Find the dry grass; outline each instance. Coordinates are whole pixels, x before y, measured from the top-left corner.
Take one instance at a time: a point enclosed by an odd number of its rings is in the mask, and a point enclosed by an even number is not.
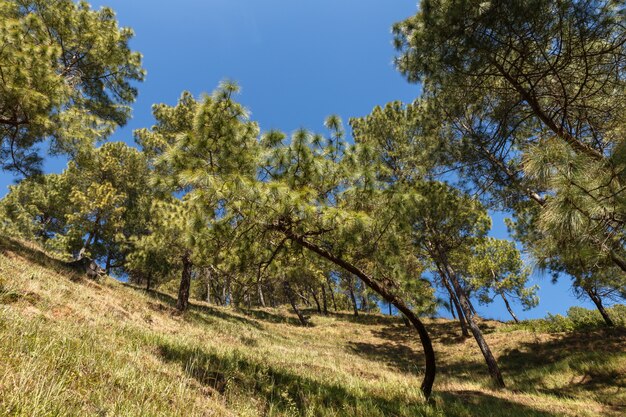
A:
[[[492,390],[475,342],[458,338],[456,323],[441,319],[428,321],[428,327],[434,337],[439,367],[434,404],[425,405],[419,391],[422,358],[416,335],[394,318],[368,314],[356,319],[346,312],[325,317],[313,315],[314,328],[300,328],[291,314],[279,309],[240,311],[197,303],[181,317],[172,307],[174,300],[168,295],[140,290],[108,278],[98,283],[86,280],[63,267],[61,263],[28,244],[2,239],[0,245],[0,415],[38,416],[83,415],[106,416],[287,416],[291,415],[328,416],[619,416],[626,414],[626,334],[623,330],[549,334],[511,329],[509,325],[490,321],[482,323],[489,342],[499,358],[509,389]]]

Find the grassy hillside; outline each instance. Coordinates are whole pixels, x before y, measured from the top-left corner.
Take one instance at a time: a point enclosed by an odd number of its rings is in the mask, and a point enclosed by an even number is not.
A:
[[[311,317],[315,327],[302,329],[288,311],[270,309],[243,311],[197,303],[184,315],[176,314],[171,296],[141,290],[107,278],[95,283],[68,271],[61,263],[30,245],[6,239],[0,239],[0,415],[37,416],[288,416],[292,415],[329,416],[618,416],[626,415],[626,332],[597,330],[574,333],[549,333],[490,321],[481,323],[490,344],[501,362],[509,390],[492,390],[475,341],[459,339],[456,324],[446,320],[426,320],[434,339],[439,368],[433,405],[424,404],[419,392],[421,353],[415,334],[395,318],[369,314],[355,319],[347,313]]]

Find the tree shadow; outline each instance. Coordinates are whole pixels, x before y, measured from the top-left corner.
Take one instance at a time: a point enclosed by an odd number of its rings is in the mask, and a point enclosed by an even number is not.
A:
[[[267,322],[282,324],[287,324],[300,327],[303,327],[299,320],[293,317],[274,313],[269,311],[265,309],[237,309],[238,312],[247,316],[254,317],[255,319]]]
[[[36,248],[12,238],[6,236],[0,235],[0,252],[6,253],[10,252],[27,260],[32,263],[61,274],[67,274],[73,280],[78,280],[83,277],[66,262],[50,255],[41,249]]]
[[[494,396],[481,391],[465,390],[461,391],[449,391],[437,393],[437,404],[439,404],[447,417],[475,416],[504,417],[518,416],[531,417],[556,417],[560,415],[550,412],[535,409],[530,406],[505,399]]]
[[[353,323],[368,325],[395,325],[401,323],[401,319],[396,316],[389,316],[377,314],[359,314],[359,316],[355,316],[353,313],[343,312],[330,312],[329,310],[328,316],[333,317],[339,320],[346,321]]]
[[[414,374],[422,374],[425,365],[423,353],[417,332],[413,329],[399,324],[386,327],[371,332],[373,336],[384,341],[383,343],[350,342],[348,346],[351,351],[370,360],[381,363],[403,372]],[[481,361],[475,361],[470,358],[446,360],[446,357],[441,355],[436,352],[438,373],[456,376],[467,374],[484,376],[488,375],[485,364]],[[445,336],[445,331],[438,330],[430,333],[434,341]],[[429,326],[429,330],[441,325],[437,324]],[[443,323],[445,327],[449,327],[448,323]]]
[[[208,324],[212,324],[207,320],[206,316],[212,316],[226,321],[248,325],[257,329],[263,329],[263,326],[257,321],[253,320],[233,314],[229,314],[221,309],[215,308],[205,305],[201,305],[190,302],[188,309],[182,317],[192,321],[202,321]],[[142,292],[152,298],[164,304],[166,308],[162,309],[157,306],[154,306],[161,310],[166,310],[173,314],[181,314],[175,307],[178,300],[172,295],[152,289],[148,290],[129,283],[122,283],[122,285],[133,290]]]
[[[263,400],[263,415],[268,415],[268,411],[293,414],[296,410],[297,415],[372,416],[406,416],[421,415],[431,407],[420,401],[409,401],[404,398],[382,398],[367,392],[356,395],[338,384],[326,383],[303,376],[263,363],[252,361],[236,351],[231,354],[218,354],[202,348],[191,348],[174,344],[163,343],[158,346],[160,358],[166,362],[178,363],[185,372],[204,386],[211,388],[214,392],[228,396],[229,390],[245,396],[251,396]]]
[[[388,366],[406,373],[418,374],[423,373],[424,361],[423,354],[406,345],[392,342],[386,342],[381,344],[377,344],[364,342],[348,342],[348,347],[350,351],[377,363],[382,363]]]
[[[593,392],[596,399],[622,412],[626,411],[626,376],[620,368],[612,365],[613,360],[626,355],[626,328],[607,328],[561,334],[549,341],[532,341],[521,342],[518,347],[504,351],[499,360],[503,371],[513,377],[512,388],[523,390],[536,390],[548,394],[578,398],[587,396]],[[576,375],[557,388],[552,387],[544,382],[545,377],[559,372]]]

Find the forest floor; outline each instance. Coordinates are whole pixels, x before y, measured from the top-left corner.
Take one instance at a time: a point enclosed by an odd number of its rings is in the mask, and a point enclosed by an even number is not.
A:
[[[170,295],[142,290],[107,277],[95,282],[77,275],[34,246],[0,237],[0,416],[406,416],[514,416],[543,417],[626,416],[626,329],[547,334],[493,321],[484,321],[480,324],[502,368],[508,389],[492,389],[479,351],[473,339],[460,339],[457,324],[446,319],[425,319],[434,341],[439,366],[432,404],[425,404],[419,390],[423,360],[417,335],[394,317],[364,313],[357,318],[346,312],[324,316],[309,312],[314,327],[301,328],[292,314],[282,309],[239,310],[217,307],[194,301],[191,310],[180,316],[173,307],[175,300]]]

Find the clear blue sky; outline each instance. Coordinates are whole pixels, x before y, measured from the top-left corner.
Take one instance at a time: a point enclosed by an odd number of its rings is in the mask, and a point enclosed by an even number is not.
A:
[[[419,93],[419,86],[409,84],[394,70],[391,25],[417,11],[416,0],[181,0],[173,2],[149,0],[92,0],[93,7],[109,6],[115,10],[121,25],[132,27],[136,33],[131,46],[143,54],[148,77],[139,87],[140,95],[134,106],[133,118],[127,126],[117,131],[111,139],[132,143],[132,130],[152,126],[151,104],[162,102],[174,104],[183,90],[189,90],[195,95],[213,90],[222,79],[235,79],[243,89],[239,99],[252,113],[252,118],[260,123],[263,131],[274,128],[289,132],[301,127],[322,131],[324,118],[330,114],[338,114],[345,119],[368,114],[375,105],[382,105],[393,100],[412,101]],[[541,286],[539,306],[529,312],[522,312],[520,306],[514,305],[521,318],[543,317],[547,312],[564,313],[570,305],[592,305],[572,297],[567,276],[557,285],[551,284],[550,279],[536,274],[532,280]],[[491,307],[477,309],[485,316],[503,319],[510,318],[498,299]],[[508,238],[501,214],[495,214],[493,236]],[[47,158],[46,172],[60,172],[65,166],[65,160]],[[6,194],[6,188],[14,179],[2,172],[0,180],[0,196]]]

